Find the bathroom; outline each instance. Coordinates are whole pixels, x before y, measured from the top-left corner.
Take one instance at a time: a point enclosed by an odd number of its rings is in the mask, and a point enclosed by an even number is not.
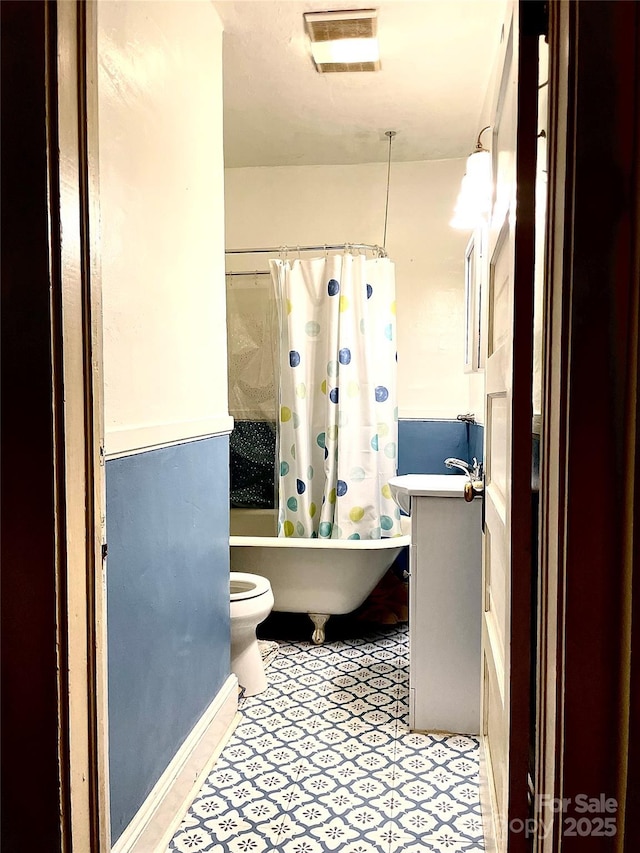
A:
[[[254,151],[269,151],[269,106],[256,116],[238,102],[246,145],[223,143],[222,70],[229,57],[235,17],[251,12],[284,23],[292,8],[322,10],[324,4],[214,3],[226,30],[224,59],[222,25],[207,4],[194,3],[190,15],[179,14],[176,4],[104,4],[99,11],[100,176],[103,231],[103,294],[108,570],[109,757],[113,849],[133,849],[162,796],[158,788],[191,733],[230,728],[236,715],[237,689],[229,669],[228,554],[229,514],[229,435],[234,425],[227,401],[225,292],[236,285],[228,271],[264,269],[265,257],[225,260],[225,249],[277,246],[299,247],[349,242],[384,244],[396,267],[398,360],[398,473],[445,473],[444,457],[482,458],[483,374],[465,367],[465,253],[471,232],[448,226],[468,158],[487,115],[486,95],[504,9],[500,2],[474,3],[477,21],[466,3],[427,3],[393,3],[406,42],[418,15],[447,5],[460,44],[470,66],[461,83],[472,105],[455,141],[447,141],[446,120],[435,121],[424,131],[406,120],[358,119],[351,142],[323,159],[307,145],[330,151],[345,117],[339,109],[333,140],[323,141],[302,121],[292,137],[290,160],[256,161]],[[303,111],[291,86],[277,89],[283,112]],[[203,841],[188,841],[188,826],[178,830],[171,849],[207,849]],[[157,213],[149,222],[139,201],[155,198]],[[331,85],[307,60],[312,85]],[[458,849],[482,849],[479,830]],[[367,850],[406,849],[382,838]],[[239,76],[237,88],[258,89],[258,79]],[[245,278],[243,286],[265,287],[266,275]],[[215,851],[243,849],[235,839],[215,845]],[[237,39],[248,50],[257,50],[247,33]],[[187,100],[176,71],[190,80]],[[456,418],[473,413],[475,424]],[[390,146],[385,130],[397,130]],[[210,112],[192,108],[207,101]],[[304,44],[302,25],[295,39]]]
[[[3,849],[69,849],[100,852],[120,846],[135,816],[163,798],[157,784],[178,776],[176,757],[202,720],[227,710],[225,685],[229,674],[228,576],[228,414],[225,367],[222,58],[223,29],[210,3],[2,3],[3,115],[3,206],[12,214],[3,220],[3,379],[3,637]],[[638,93],[632,65],[637,59],[639,4],[576,2],[521,5],[520,10],[548,11],[550,74],[548,267],[540,501],[541,538],[536,767],[533,793],[551,804],[541,810],[542,850],[555,845],[567,819],[584,830],[589,820],[553,811],[555,804],[604,792],[619,804],[615,815],[594,818],[616,835],[592,847],[638,849],[637,679],[635,606],[637,602],[637,423]],[[530,748],[526,708],[522,707],[508,761]],[[530,459],[518,468],[512,503],[521,502],[531,486]],[[25,793],[35,789],[38,817],[25,822]],[[519,539],[530,543],[531,523],[520,515]],[[517,773],[512,792],[527,789],[526,773]],[[519,596],[518,640],[528,607]],[[287,657],[282,653],[267,667],[273,677]],[[108,627],[104,609],[107,579],[111,601]],[[238,846],[232,839],[208,844],[210,849]],[[526,846],[523,832],[512,837],[514,850]],[[526,794],[513,807],[526,816]],[[518,441],[532,431],[519,423]]]

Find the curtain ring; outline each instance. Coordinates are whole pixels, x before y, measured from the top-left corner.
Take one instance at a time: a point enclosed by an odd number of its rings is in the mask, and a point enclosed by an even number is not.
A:
[[[301,260],[300,255],[300,247],[298,244],[297,249],[297,258],[299,261]]]
[[[324,244],[324,254],[325,262],[328,258],[328,249],[327,244]]]

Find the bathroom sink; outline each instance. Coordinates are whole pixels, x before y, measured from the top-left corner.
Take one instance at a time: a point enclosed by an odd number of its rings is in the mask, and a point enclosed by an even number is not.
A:
[[[410,493],[401,481],[406,480],[406,475],[392,478],[389,481],[389,486],[393,500],[402,511],[410,516],[411,500]]]
[[[399,508],[407,514],[410,514],[412,496],[451,497],[464,497],[464,486],[470,479],[465,475],[421,474],[406,474],[394,477],[389,480],[389,485],[392,497]]]

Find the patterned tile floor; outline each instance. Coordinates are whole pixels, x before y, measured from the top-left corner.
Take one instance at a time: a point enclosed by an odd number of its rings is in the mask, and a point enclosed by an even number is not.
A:
[[[221,853],[319,853],[409,853],[483,851],[478,779],[478,740],[469,736],[420,734],[408,732],[408,638],[406,626],[395,626],[355,639],[346,639],[315,646],[308,642],[285,642],[267,670],[269,689],[261,695],[241,700],[242,720],[168,847],[169,851]]]

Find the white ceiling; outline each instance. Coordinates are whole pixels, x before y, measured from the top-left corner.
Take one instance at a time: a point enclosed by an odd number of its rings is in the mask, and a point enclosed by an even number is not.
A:
[[[368,4],[365,0],[325,0],[305,3],[298,0],[220,0],[213,2],[224,24],[224,126],[225,162],[227,167],[361,163],[386,161],[389,148],[385,130],[397,130],[392,149],[393,162],[464,157],[472,150],[478,133],[481,108],[499,38],[505,0],[380,0]],[[310,58],[302,12],[377,7],[382,69],[378,72],[318,74]]]

